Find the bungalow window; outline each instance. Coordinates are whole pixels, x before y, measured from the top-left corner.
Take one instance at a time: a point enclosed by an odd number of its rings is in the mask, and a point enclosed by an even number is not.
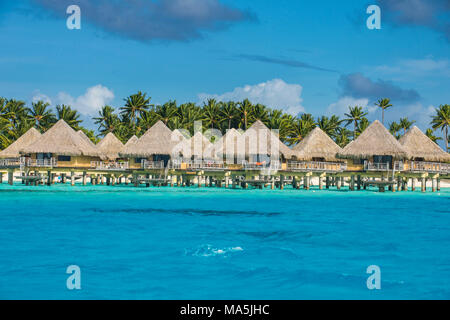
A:
[[[61,155],[57,157],[57,160],[61,162],[70,162],[71,160],[71,156],[65,156]]]
[[[392,156],[374,156],[373,158],[373,162],[376,163],[392,163]]]
[[[141,162],[148,159],[146,158],[136,158],[134,159],[135,163],[139,164],[143,163]]]
[[[52,154],[50,153],[39,153],[36,155],[36,159],[39,160],[43,160],[50,159],[52,158]]]

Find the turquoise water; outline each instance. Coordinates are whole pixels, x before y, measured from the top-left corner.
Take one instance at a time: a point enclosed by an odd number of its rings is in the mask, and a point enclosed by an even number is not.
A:
[[[450,189],[436,193],[404,192],[392,193],[303,190],[239,190],[208,188],[136,188],[129,186],[52,186],[26,187],[19,185],[13,187],[3,184],[0,189],[0,299],[95,299],[377,299],[450,299]],[[81,290],[67,290],[66,285],[66,267],[77,264],[81,269]],[[381,267],[381,290],[368,290],[366,269],[370,264]]]

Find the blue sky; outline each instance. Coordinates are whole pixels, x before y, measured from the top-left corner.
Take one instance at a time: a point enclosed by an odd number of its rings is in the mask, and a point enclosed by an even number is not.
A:
[[[94,114],[104,103],[120,108],[125,97],[140,90],[148,93],[154,104],[173,99],[180,103],[188,101],[199,102],[211,96],[220,99],[249,99],[294,113],[309,112],[316,116],[334,113],[342,115],[349,105],[361,105],[369,111],[371,120],[382,117],[372,105],[377,98],[390,97],[395,106],[386,113],[387,123],[405,115],[415,120],[421,129],[426,129],[433,108],[450,101],[450,4],[444,0],[419,0],[323,1],[263,0],[256,1],[204,0],[107,0],[19,0],[0,2],[0,96],[23,99],[29,102],[38,99],[50,100],[52,104],[69,103],[81,110],[86,116]],[[81,9],[82,30],[69,30],[66,26],[66,7],[77,3]],[[366,26],[367,6],[375,3],[381,7],[381,30],[369,30]]]

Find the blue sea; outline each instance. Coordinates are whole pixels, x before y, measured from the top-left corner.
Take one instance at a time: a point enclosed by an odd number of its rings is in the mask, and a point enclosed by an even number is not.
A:
[[[62,185],[30,187],[0,185],[0,299],[450,299],[450,190],[443,190],[438,193],[402,192],[382,194],[374,191],[298,190],[251,190],[207,188],[135,188],[131,186],[76,186]],[[79,266],[81,273],[81,290],[68,290],[66,268],[71,265]],[[378,265],[381,272],[381,290],[367,289],[367,266]]]

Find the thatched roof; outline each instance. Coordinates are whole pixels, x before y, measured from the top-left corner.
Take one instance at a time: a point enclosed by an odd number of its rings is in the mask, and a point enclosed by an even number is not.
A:
[[[291,150],[295,153],[294,154],[298,160],[303,160],[310,161],[314,158],[323,158],[327,161],[337,161],[336,154],[342,151],[342,149],[323,131],[320,128],[316,127],[299,143]]]
[[[87,142],[93,147],[95,147],[95,145],[87,135],[81,130],[77,131],[77,133]]]
[[[219,139],[214,145],[214,152],[216,156],[221,157],[229,155],[234,156],[245,155],[244,145],[243,144],[244,140],[241,133],[237,129],[231,128],[233,129],[227,130],[226,134]]]
[[[258,154],[263,155],[269,155],[273,156],[282,155],[287,159],[289,159],[294,155],[291,149],[281,142],[278,137],[259,120],[257,120],[243,135],[243,142],[245,146],[245,156]]]
[[[112,133],[110,132],[97,144],[97,148],[99,152],[102,159],[106,159],[113,160],[120,158],[119,153],[123,150],[124,146],[122,142]]]
[[[375,155],[380,156],[392,156],[397,159],[407,158],[406,151],[395,137],[393,137],[387,129],[377,120],[376,120],[355,140],[344,148],[337,156],[338,158],[361,159],[365,159]]]
[[[19,158],[20,156],[20,150],[23,148],[28,146],[36,141],[41,135],[39,131],[34,128],[31,128],[14,142],[9,146],[7,148],[0,152],[0,158]]]
[[[444,151],[435,143],[429,138],[418,128],[415,126],[407,132],[399,141],[401,145],[405,148],[408,154],[408,157],[412,159],[417,158],[422,158],[426,161],[431,161],[450,162],[450,154]]]
[[[173,147],[175,146],[177,142],[172,140],[172,131],[161,121],[159,121],[154,125],[142,136],[135,143],[125,146],[121,153],[120,151],[120,156],[125,157],[149,157],[153,155],[171,155]]]
[[[189,139],[190,138],[189,133],[185,130],[184,130],[177,129],[173,130],[173,137],[179,138],[181,140],[185,139]]]
[[[63,120],[59,120],[55,125],[42,135],[32,144],[20,150],[22,154],[35,153],[50,153],[59,155],[76,156],[98,156],[98,151],[87,142]]]
[[[183,155],[184,158],[190,158],[193,156],[198,158],[209,159],[215,159],[214,151],[214,147],[212,143],[199,131],[194,136],[189,139],[182,142],[181,145],[182,147],[180,151]]]
[[[127,147],[135,143],[139,140],[137,136],[135,135],[134,135],[126,142],[125,147]]]

